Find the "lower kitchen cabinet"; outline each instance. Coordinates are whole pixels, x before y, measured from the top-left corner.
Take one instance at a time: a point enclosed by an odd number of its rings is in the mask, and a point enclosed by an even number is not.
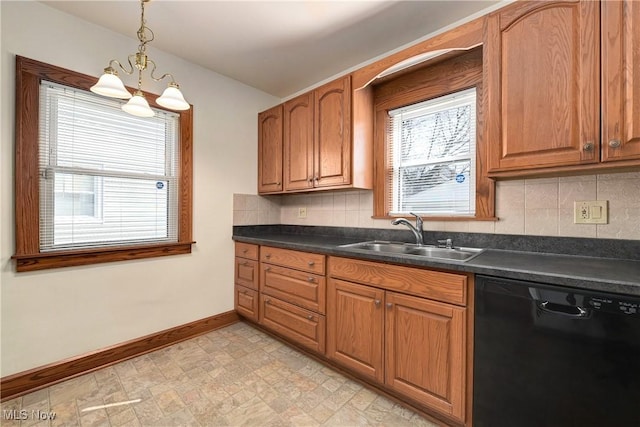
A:
[[[325,350],[325,333],[326,323],[325,316],[316,313],[296,306],[267,295],[260,295],[260,324],[293,341],[318,353],[324,354]]]
[[[332,359],[356,372],[380,383],[384,381],[383,337],[384,327],[384,312],[383,307],[384,291],[380,289],[335,279],[329,279],[328,286],[327,341],[327,356]]]
[[[467,371],[467,315],[466,300],[462,297],[468,295],[467,275],[397,266],[352,259],[330,257],[327,302],[327,356],[336,362],[400,395],[458,422],[465,422],[467,411],[466,399]],[[440,301],[422,297],[423,293],[438,296]]]
[[[466,308],[387,291],[385,298],[385,353],[386,357],[385,370],[385,384],[390,388],[432,408],[459,419],[464,419],[465,401],[466,338],[465,334],[466,316]]]
[[[235,308],[238,314],[257,323],[276,334],[329,360],[376,386],[454,425],[470,425],[471,346],[472,316],[469,296],[473,294],[473,276],[468,273],[458,273],[324,255],[266,246],[257,247],[244,245],[236,248]]]
[[[257,291],[239,285],[235,285],[235,308],[238,313],[247,318],[256,322],[259,320],[259,295]]]

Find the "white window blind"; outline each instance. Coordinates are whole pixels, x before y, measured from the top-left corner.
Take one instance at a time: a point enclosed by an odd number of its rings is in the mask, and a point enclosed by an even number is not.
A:
[[[141,118],[129,115],[121,110],[121,101],[97,96],[92,93],[43,81],[40,88],[39,164],[40,168],[40,250],[47,251],[148,243],[173,242],[178,241],[178,195],[179,153],[178,148],[179,128],[179,115],[161,110],[155,110],[155,118]]]
[[[410,212],[433,215],[460,216],[471,216],[475,214],[475,202],[476,90],[473,88],[390,111],[387,141],[387,188],[389,192],[387,199],[391,201],[390,214],[401,215]]]

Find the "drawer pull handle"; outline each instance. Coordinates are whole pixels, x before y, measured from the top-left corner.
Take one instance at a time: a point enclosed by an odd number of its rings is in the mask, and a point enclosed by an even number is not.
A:
[[[265,304],[270,304],[270,299],[265,299]]]
[[[393,306],[393,304],[391,303],[386,303],[386,307],[388,308],[392,308]]]
[[[247,253],[248,251],[248,249],[246,248],[242,250],[243,253]]]
[[[313,261],[309,261],[308,264],[310,266],[314,266],[315,264],[315,262]]]
[[[266,271],[270,271],[271,269],[271,267],[267,266],[267,268],[266,266],[264,270]]]
[[[248,295],[249,293],[249,292],[245,290],[243,293],[245,294],[243,295]]]
[[[375,306],[378,307],[380,306],[381,301],[376,299],[374,302]]]
[[[313,315],[309,315],[307,316],[308,320],[314,320]]]
[[[621,141],[618,139],[611,139],[608,144],[610,148],[617,148],[621,146]]]
[[[249,263],[250,262],[246,261],[241,264],[245,266],[249,265]]]
[[[312,283],[315,282],[314,278],[312,277],[308,277],[307,281]]]
[[[271,254],[265,254],[265,258],[269,259],[271,256]]]

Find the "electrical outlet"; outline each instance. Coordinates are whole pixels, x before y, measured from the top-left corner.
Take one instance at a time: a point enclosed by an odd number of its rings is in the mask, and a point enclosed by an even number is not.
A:
[[[307,208],[305,207],[299,207],[298,212],[298,218],[300,218],[302,219],[307,217]]]
[[[574,223],[579,224],[608,224],[608,201],[574,201]]]

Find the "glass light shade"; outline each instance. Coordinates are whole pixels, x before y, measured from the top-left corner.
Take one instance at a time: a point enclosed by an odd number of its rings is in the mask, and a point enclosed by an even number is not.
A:
[[[100,95],[117,98],[125,99],[129,99],[132,97],[131,93],[127,91],[123,83],[115,73],[105,72],[99,79],[97,83],[90,88],[91,91]]]
[[[166,108],[174,110],[187,110],[191,107],[185,100],[182,93],[179,89],[177,84],[171,82],[160,97],[155,100],[160,105]]]
[[[121,107],[123,111],[136,116],[143,117],[152,117],[155,115],[153,111],[150,107],[144,96],[141,91],[136,91],[133,97],[125,104]]]

